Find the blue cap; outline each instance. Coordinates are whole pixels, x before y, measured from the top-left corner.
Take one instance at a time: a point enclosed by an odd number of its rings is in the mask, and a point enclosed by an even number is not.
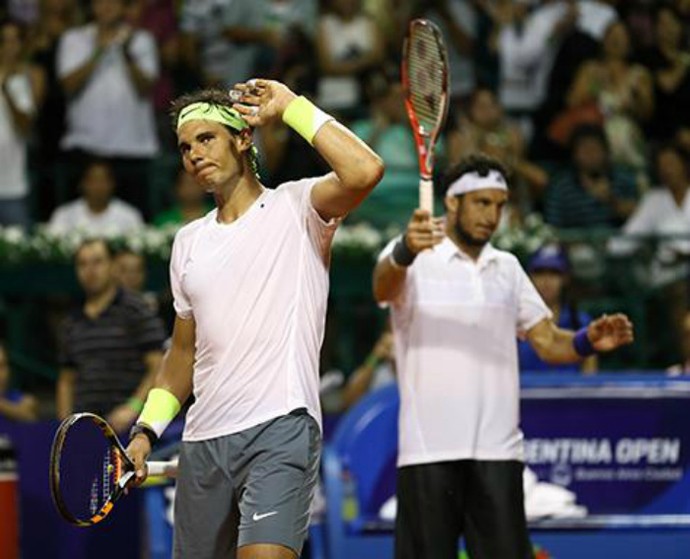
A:
[[[528,268],[529,272],[540,270],[551,270],[566,274],[569,269],[568,259],[564,251],[559,245],[545,245],[533,254],[529,261]]]

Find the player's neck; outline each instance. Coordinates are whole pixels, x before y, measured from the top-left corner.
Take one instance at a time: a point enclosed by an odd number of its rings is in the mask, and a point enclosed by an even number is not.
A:
[[[447,236],[459,247],[462,252],[476,262],[478,259],[485,245],[478,245],[473,243],[469,243],[460,236],[454,227],[450,226],[446,231]]]
[[[214,196],[218,210],[218,221],[222,223],[232,223],[247,211],[263,192],[265,187],[253,176],[250,178],[242,177],[234,184],[215,192]]]

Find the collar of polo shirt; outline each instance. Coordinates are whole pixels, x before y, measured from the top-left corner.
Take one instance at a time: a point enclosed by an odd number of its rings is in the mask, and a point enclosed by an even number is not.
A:
[[[462,259],[472,260],[469,256],[449,238],[447,237],[434,248],[444,259],[444,260],[449,262],[456,254]],[[482,249],[482,250],[477,261],[479,263],[487,263],[497,259],[499,252],[488,242]]]

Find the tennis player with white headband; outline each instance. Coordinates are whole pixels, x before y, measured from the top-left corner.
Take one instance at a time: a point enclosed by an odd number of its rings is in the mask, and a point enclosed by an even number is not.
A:
[[[391,308],[401,406],[400,411],[395,558],[400,559],[457,559],[459,536],[464,535],[468,553],[474,559],[525,559],[533,557],[524,512],[522,434],[519,428],[519,379],[516,336],[524,336],[543,360],[554,363],[576,362],[595,352],[608,351],[633,341],[632,323],[622,314],[601,317],[577,333],[558,328],[550,312],[513,254],[494,248],[489,241],[497,226],[509,193],[506,172],[497,160],[474,154],[449,171],[447,176],[445,236],[441,220],[433,220],[427,212],[416,210],[402,238],[394,239],[381,253],[373,275],[375,300]]]
[[[195,399],[187,414],[181,447],[175,503],[174,553],[175,559],[295,559],[300,555],[309,520],[309,511],[320,460],[319,352],[323,337],[328,293],[331,242],[341,218],[361,202],[384,173],[380,158],[345,127],[279,82],[259,79],[235,86],[236,94],[210,89],[178,99],[173,106],[173,120],[184,167],[197,183],[215,196],[217,209],[180,229],[175,238],[171,254],[170,276],[176,314],[171,346],[137,423],[133,426],[128,452],[137,466],[137,481],[145,479],[144,463],[152,447],[193,391]],[[288,182],[271,191],[261,185],[251,131],[279,119],[303,136],[333,169],[325,176]]]

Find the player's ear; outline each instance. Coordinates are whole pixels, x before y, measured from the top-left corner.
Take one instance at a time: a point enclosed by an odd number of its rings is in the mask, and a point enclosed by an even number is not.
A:
[[[253,141],[252,132],[250,128],[246,128],[235,135],[237,149],[242,153],[250,149],[252,146]]]

